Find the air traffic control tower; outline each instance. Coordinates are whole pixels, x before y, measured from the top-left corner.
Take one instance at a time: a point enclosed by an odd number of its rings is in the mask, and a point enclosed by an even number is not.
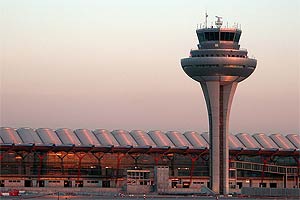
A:
[[[240,49],[239,41],[242,31],[237,28],[228,28],[222,27],[221,17],[217,17],[216,25],[209,28],[205,27],[196,30],[197,35],[199,42],[197,50],[191,50],[190,57],[181,59],[181,64],[183,69],[188,76],[200,83],[203,91],[207,106],[209,123],[210,157],[210,179],[211,189],[218,194],[228,194],[229,190],[229,152],[228,141],[229,119],[231,106],[234,94],[238,83],[250,76],[254,71],[256,67],[257,61],[248,57],[248,52],[244,49]]]

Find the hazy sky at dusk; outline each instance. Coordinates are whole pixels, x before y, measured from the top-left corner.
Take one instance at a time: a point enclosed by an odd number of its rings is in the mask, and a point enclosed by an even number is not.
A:
[[[0,33],[0,65],[1,83],[0,126],[20,127],[77,128],[88,128],[123,129],[127,130],[140,129],[148,131],[153,129],[186,131],[193,130],[200,132],[208,130],[207,110],[200,85],[188,77],[181,68],[179,59],[189,56],[190,48],[196,48],[197,42],[195,31],[197,24],[204,22],[204,13],[207,8],[210,22],[214,22],[214,15],[222,16],[225,24],[232,25],[236,22],[241,23],[243,32],[240,43],[242,48],[247,48],[250,56],[254,55],[258,62],[256,71],[245,81],[239,84],[233,102],[230,123],[230,132],[299,133],[300,94],[300,44],[299,40],[300,24],[300,4],[298,0],[254,0],[250,1],[230,0],[225,1],[199,0],[150,0],[89,1],[81,0],[29,0],[25,1],[1,0]]]

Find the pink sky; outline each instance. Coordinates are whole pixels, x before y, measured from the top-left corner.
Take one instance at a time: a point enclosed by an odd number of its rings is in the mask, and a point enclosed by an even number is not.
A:
[[[205,9],[208,9],[209,21],[213,23],[215,15],[223,16],[224,22],[231,24],[238,22],[242,24],[241,48],[248,48],[249,56],[254,55],[258,61],[257,69],[251,77],[239,84],[232,107],[230,125],[230,132],[299,133],[300,49],[299,38],[299,2],[295,0],[287,1],[258,1],[244,2],[235,0],[230,2],[234,7],[222,1],[104,1],[42,1],[34,0],[25,2],[4,0],[0,2],[0,6],[4,11],[0,19],[1,45],[0,61],[1,89],[0,126],[20,127],[79,128],[98,128],[131,130],[135,129],[150,130],[207,131],[208,127],[206,106],[200,86],[183,72],[180,65],[180,59],[188,56],[191,48],[196,48],[197,42],[195,31],[197,24],[204,22]]]

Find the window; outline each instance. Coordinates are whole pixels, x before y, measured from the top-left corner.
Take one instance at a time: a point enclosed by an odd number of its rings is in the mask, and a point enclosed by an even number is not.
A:
[[[236,185],[235,182],[229,182],[229,188],[234,189],[236,189]]]
[[[236,173],[235,172],[237,171],[233,170],[230,170],[229,173],[229,177],[231,178],[235,178],[236,177]]]
[[[110,186],[110,181],[108,180],[103,180],[102,183],[102,187],[105,188],[109,188]]]
[[[72,181],[68,180],[65,180],[64,183],[64,187],[72,187]]]
[[[83,187],[83,181],[75,181],[75,187]]]
[[[100,182],[98,181],[87,181],[87,183],[95,183],[95,184]]]
[[[9,180],[9,182],[20,182],[20,180]]]
[[[203,33],[205,34],[205,41],[218,41],[219,39],[219,32],[207,32]]]
[[[209,32],[205,32],[205,41],[209,41]]]
[[[225,32],[221,32],[221,40],[225,40]]]
[[[52,183],[60,183],[60,181],[56,180],[50,180],[47,182]]]
[[[150,171],[148,170],[127,170],[127,184],[130,185],[150,185]]]
[[[193,182],[193,184],[199,184],[203,185],[205,183],[203,182]]]
[[[230,32],[221,32],[221,40],[226,41],[233,41],[234,35],[234,33]]]
[[[259,183],[259,187],[266,187],[266,183]]]
[[[105,175],[108,176],[112,176],[113,174],[113,169],[110,167],[105,167]]]
[[[237,182],[238,189],[241,189],[243,187],[243,183],[241,182]]]
[[[213,35],[213,39],[214,41],[218,41],[219,39],[219,32],[212,32],[211,34]]]
[[[200,42],[205,41],[205,37],[203,32],[200,32],[198,35],[199,40]]]
[[[172,188],[176,188],[178,183],[178,181],[172,181]]]
[[[24,185],[26,187],[32,187],[33,185],[32,184],[32,180],[25,180]]]
[[[234,35],[234,33],[229,33],[229,36],[227,37],[228,41],[233,41]]]
[[[270,183],[270,188],[277,188],[277,183]]]
[[[183,182],[183,188],[189,188],[190,186],[190,182]]]
[[[190,174],[190,169],[188,168],[179,168],[177,169],[178,171],[178,176],[189,176]]]
[[[236,32],[234,39],[234,42],[239,42],[239,41],[241,34],[240,32]]]

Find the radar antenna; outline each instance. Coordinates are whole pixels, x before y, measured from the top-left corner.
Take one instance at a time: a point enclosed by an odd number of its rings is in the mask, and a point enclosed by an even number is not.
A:
[[[220,28],[222,26],[223,22],[222,20],[221,22],[222,17],[216,16],[215,16],[217,19],[217,21],[215,21],[215,26],[216,24],[217,28]]]

